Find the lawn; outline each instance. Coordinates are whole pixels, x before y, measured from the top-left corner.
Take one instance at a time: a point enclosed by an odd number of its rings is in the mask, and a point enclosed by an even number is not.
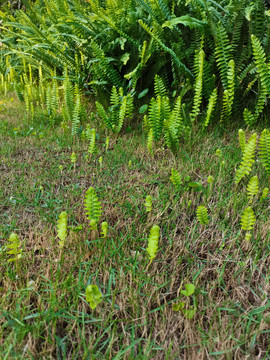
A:
[[[268,186],[268,179],[257,153],[251,174],[259,177],[259,191],[249,203],[247,192],[248,178],[235,185],[235,174],[242,158],[237,128],[227,129],[218,128],[209,133],[194,128],[188,138],[181,139],[178,153],[174,155],[160,143],[155,147],[153,157],[148,153],[146,145],[147,140],[140,127],[134,127],[121,136],[110,136],[106,147],[106,131],[101,127],[97,129],[97,152],[93,155],[87,153],[87,141],[77,136],[67,135],[59,125],[50,123],[47,118],[37,115],[34,121],[27,117],[24,106],[15,99],[2,97],[0,120],[0,257],[1,323],[0,350],[3,359],[240,359],[270,359],[269,335],[270,329],[269,272],[270,265],[269,250],[269,198],[260,201],[262,189]],[[103,208],[99,223],[107,221],[109,225],[107,238],[102,237],[99,231],[90,229],[84,206],[85,193],[92,186]],[[241,217],[245,208],[251,204],[257,219],[250,240],[245,240],[245,231],[241,229]],[[146,251],[150,230],[155,224],[161,228],[157,256],[150,262]],[[10,233],[17,233],[21,242],[21,259],[8,263],[7,245]],[[63,250],[58,246],[57,221],[62,211],[67,211],[69,229]],[[102,301],[93,311],[86,299],[86,287],[91,284],[97,286],[102,295]],[[198,219],[197,208],[202,205],[207,209],[208,224],[202,225]],[[177,187],[170,179],[172,167],[178,172],[181,180]],[[152,201],[152,211],[146,211],[145,199],[150,194]],[[70,162],[73,151],[77,157],[75,163]],[[195,289],[189,294],[182,291],[189,288]],[[246,131],[247,140],[252,131]]]

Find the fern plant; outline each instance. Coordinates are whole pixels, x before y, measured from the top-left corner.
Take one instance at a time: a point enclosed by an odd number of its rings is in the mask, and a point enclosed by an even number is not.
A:
[[[93,187],[91,187],[87,190],[84,201],[87,218],[90,222],[90,225],[92,230],[96,230],[97,228],[97,222],[98,222],[101,215],[101,204],[98,200],[98,198]]]
[[[88,285],[86,289],[86,301],[90,303],[89,304],[92,310],[94,310],[97,306],[98,304],[102,302],[102,295],[98,288],[98,286],[94,285]]]
[[[212,115],[214,111],[217,100],[217,89],[215,88],[211,94],[209,100],[206,113],[206,118],[204,123],[204,127],[207,127],[210,121]]]
[[[253,176],[250,180],[247,186],[247,194],[250,204],[252,201],[254,196],[257,195],[257,194],[259,190],[259,183],[258,176]]]
[[[261,134],[259,141],[259,156],[262,162],[262,164],[265,168],[267,172],[268,176],[268,181],[270,184],[270,133],[268,129],[264,129]]]
[[[158,244],[160,236],[160,230],[159,226],[155,225],[151,228],[150,233],[148,240],[148,246],[146,250],[150,261],[149,266],[153,260],[156,256],[158,249]]]
[[[262,192],[262,194],[260,198],[260,202],[264,201],[267,197],[268,196],[269,188],[264,188]]]
[[[147,195],[145,201],[145,207],[147,212],[151,212],[152,210],[152,199],[151,195]]]
[[[200,107],[202,99],[203,76],[203,71],[204,59],[205,55],[203,50],[200,50],[200,51],[196,57],[197,59],[196,69],[197,69],[196,79],[194,89],[194,99],[193,108],[191,114],[191,121],[194,121],[198,115],[200,111]]]
[[[17,265],[18,260],[21,259],[22,255],[22,250],[21,248],[22,244],[20,240],[19,241],[19,236],[15,233],[11,233],[11,234],[8,240],[9,242],[10,243],[6,245],[6,253],[13,256],[6,261],[11,262],[15,262]]]
[[[202,206],[198,206],[196,213],[197,213],[197,219],[200,223],[203,226],[207,225],[209,222],[209,220],[207,210],[205,206],[201,205]]]
[[[179,189],[182,183],[181,176],[178,171],[173,168],[171,170],[171,175],[170,179],[176,188]]]
[[[249,205],[244,211],[241,217],[241,229],[244,230],[248,231],[245,236],[246,241],[247,240],[250,240],[251,236],[250,231],[252,230],[256,220],[254,213],[251,207]]]
[[[132,114],[133,106],[133,98],[129,92],[128,96],[123,94],[123,88],[120,87],[118,91],[115,86],[113,86],[111,92],[110,102],[110,106],[107,113],[106,111],[101,103],[97,101],[96,106],[99,114],[103,120],[106,126],[115,133],[119,133],[124,125],[124,119],[131,118]]]
[[[236,172],[235,179],[235,184],[237,185],[245,175],[247,175],[250,173],[252,165],[254,162],[255,151],[257,138],[257,134],[255,133],[251,135],[249,140],[246,145],[245,148],[243,155],[242,161],[239,167]]]
[[[106,238],[108,234],[108,223],[105,221],[101,223],[101,234],[103,238]]]
[[[57,227],[57,234],[59,239],[59,248],[62,249],[64,247],[67,235],[67,212],[63,211],[59,216]]]

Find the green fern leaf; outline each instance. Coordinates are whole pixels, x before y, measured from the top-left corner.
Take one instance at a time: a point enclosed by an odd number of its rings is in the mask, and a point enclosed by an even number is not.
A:
[[[268,129],[264,129],[261,134],[261,136],[259,140],[259,156],[262,162],[262,164],[265,168],[267,172],[268,175],[270,175],[270,133]]]
[[[249,205],[244,211],[241,218],[241,229],[249,231],[253,229],[254,224],[256,220],[254,213],[251,207]]]
[[[199,205],[196,212],[197,214],[197,219],[200,223],[200,224],[204,226],[208,224],[209,222],[207,211],[206,207],[202,205],[200,207]]]
[[[269,188],[264,188],[262,192],[262,194],[260,198],[260,200],[261,202],[265,200],[267,198],[269,190]]]
[[[158,245],[160,234],[160,230],[159,226],[155,225],[151,228],[150,233],[148,240],[148,246],[146,250],[148,254],[150,262],[155,258],[158,250]]]
[[[251,178],[247,187],[247,191],[249,202],[251,202],[254,196],[258,193],[259,189],[259,183],[258,176],[255,176]]]
[[[102,302],[102,295],[98,288],[98,286],[94,285],[88,285],[86,289],[86,301],[90,303],[89,304],[92,310],[94,310],[98,304]]]
[[[152,208],[152,199],[151,195],[147,195],[149,196],[146,196],[145,203],[145,207],[147,212],[151,212]]]
[[[207,127],[209,123],[211,116],[212,115],[216,104],[217,98],[217,89],[215,88],[211,94],[209,100],[207,108],[206,117],[206,119],[204,123],[204,127]]]
[[[106,238],[108,233],[108,223],[105,221],[101,223],[101,230],[102,228],[101,234],[103,238]]]
[[[182,183],[181,178],[181,177],[178,171],[173,168],[171,170],[171,175],[170,179],[176,188],[179,188]]]
[[[59,238],[60,239],[59,244],[60,249],[62,249],[64,246],[67,235],[67,212],[63,211],[59,216],[57,227],[57,234]]]
[[[196,78],[194,90],[194,98],[193,107],[191,115],[191,121],[194,121],[198,115],[200,111],[200,107],[202,99],[202,95],[203,77],[203,69],[204,59],[205,55],[203,50],[201,50],[198,55],[198,60],[197,58],[198,63],[196,67],[198,71]]]
[[[101,215],[101,205],[99,201],[98,200],[97,196],[93,187],[90,187],[87,191],[85,196],[85,200],[84,201],[87,218],[88,219],[91,221],[92,220],[96,220],[94,221],[98,222]]]
[[[235,184],[238,184],[244,176],[249,174],[251,170],[252,164],[254,163],[255,147],[256,149],[257,134],[255,133],[251,135],[249,140],[245,147],[241,164],[240,165],[236,172],[235,179]]]
[[[7,260],[9,262],[14,262],[18,261],[21,257],[22,249],[20,249],[21,245],[21,243],[17,234],[12,232],[8,240],[10,244],[6,245],[6,249],[7,248],[6,253],[12,255],[14,255],[14,257]],[[8,250],[9,248],[9,251],[7,251]]]

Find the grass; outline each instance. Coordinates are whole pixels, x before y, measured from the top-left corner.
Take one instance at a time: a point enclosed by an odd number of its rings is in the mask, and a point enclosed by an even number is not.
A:
[[[209,133],[193,131],[195,135],[181,143],[179,153],[175,156],[161,145],[156,147],[154,157],[148,155],[145,138],[138,129],[117,138],[111,137],[109,150],[105,150],[105,130],[97,130],[97,153],[87,160],[87,142],[66,134],[59,126],[52,126],[39,116],[34,121],[26,119],[23,105],[7,98],[0,113],[0,178],[1,182],[0,207],[0,275],[1,302],[0,307],[0,352],[4,359],[254,359],[270,359],[269,334],[270,311],[269,290],[269,234],[270,228],[268,199],[261,204],[257,195],[252,205],[257,219],[250,243],[245,240],[240,224],[241,215],[248,202],[246,194],[247,178],[236,187],[234,183],[235,170],[239,165],[242,156],[236,128],[226,132],[216,129]],[[109,222],[109,236],[105,240],[91,234],[83,203],[85,192],[90,186],[94,187],[102,206],[101,221]],[[62,211],[68,211],[68,226],[84,225],[81,232],[69,232],[61,260],[56,231],[57,218]],[[17,265],[8,262],[4,248],[11,232],[16,232],[23,243],[23,256]],[[160,225],[161,237],[157,256],[149,267],[146,249],[149,232],[153,225]],[[104,298],[94,311],[85,300],[85,290],[88,284],[97,284]],[[183,313],[172,311],[172,304],[185,300],[188,305],[198,308],[193,319],[187,319]],[[255,162],[251,176],[258,174],[261,191],[267,185],[267,175],[260,162]],[[201,226],[196,218],[196,210],[199,205],[206,205],[210,221],[208,226]],[[176,189],[170,180],[172,166],[180,172],[183,183],[180,189]],[[195,293],[187,299],[179,292],[188,282],[195,285]],[[147,214],[144,205],[146,195],[152,195],[153,210]],[[211,192],[207,179],[210,174],[214,177],[213,188]],[[76,155],[75,171],[70,159],[73,151]],[[197,182],[202,185],[195,189],[189,186],[189,182]],[[103,156],[103,167],[97,160]],[[216,149],[221,149],[221,156],[216,155]]]

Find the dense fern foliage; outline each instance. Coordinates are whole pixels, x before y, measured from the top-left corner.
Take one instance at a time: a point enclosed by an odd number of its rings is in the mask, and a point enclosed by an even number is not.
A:
[[[79,94],[99,94],[99,104],[103,103],[114,87],[114,92],[122,91],[122,96],[139,94],[147,88],[151,96],[154,91],[154,80],[157,74],[162,80],[166,91],[161,97],[168,96],[166,107],[173,105],[172,98],[178,95],[178,104],[185,104],[185,120],[191,122],[201,120],[206,128],[212,120],[226,122],[233,116],[244,120],[248,126],[252,126],[267,114],[267,102],[270,92],[269,59],[270,41],[269,23],[270,17],[264,2],[260,0],[203,1],[141,0],[114,1],[88,0],[36,0],[30,2],[26,1],[24,8],[11,12],[5,11],[0,12],[2,23],[1,39],[2,45],[0,62],[1,86],[6,91],[11,87],[21,99],[25,99],[27,111],[31,114],[31,103],[42,102],[40,98],[46,98],[50,117],[54,114],[57,108],[57,95],[56,80],[69,88],[78,86],[71,105],[67,102],[63,113],[64,121],[68,118],[73,134],[77,133],[81,118],[81,104]],[[44,82],[52,82],[50,89],[33,99],[27,91],[27,87],[31,82],[40,85],[39,72],[41,66]],[[175,146],[176,138],[176,127],[167,116],[163,130],[166,142],[169,147]],[[124,98],[124,103],[118,115],[116,132],[120,131],[125,114],[128,98]],[[105,122],[109,119],[109,128],[113,125],[111,118],[98,106]],[[153,130],[154,139],[159,138],[160,125],[156,124]],[[153,112],[157,109],[152,99],[149,112]],[[53,94],[54,98],[50,98],[49,94]],[[67,84],[67,77],[71,85]]]

